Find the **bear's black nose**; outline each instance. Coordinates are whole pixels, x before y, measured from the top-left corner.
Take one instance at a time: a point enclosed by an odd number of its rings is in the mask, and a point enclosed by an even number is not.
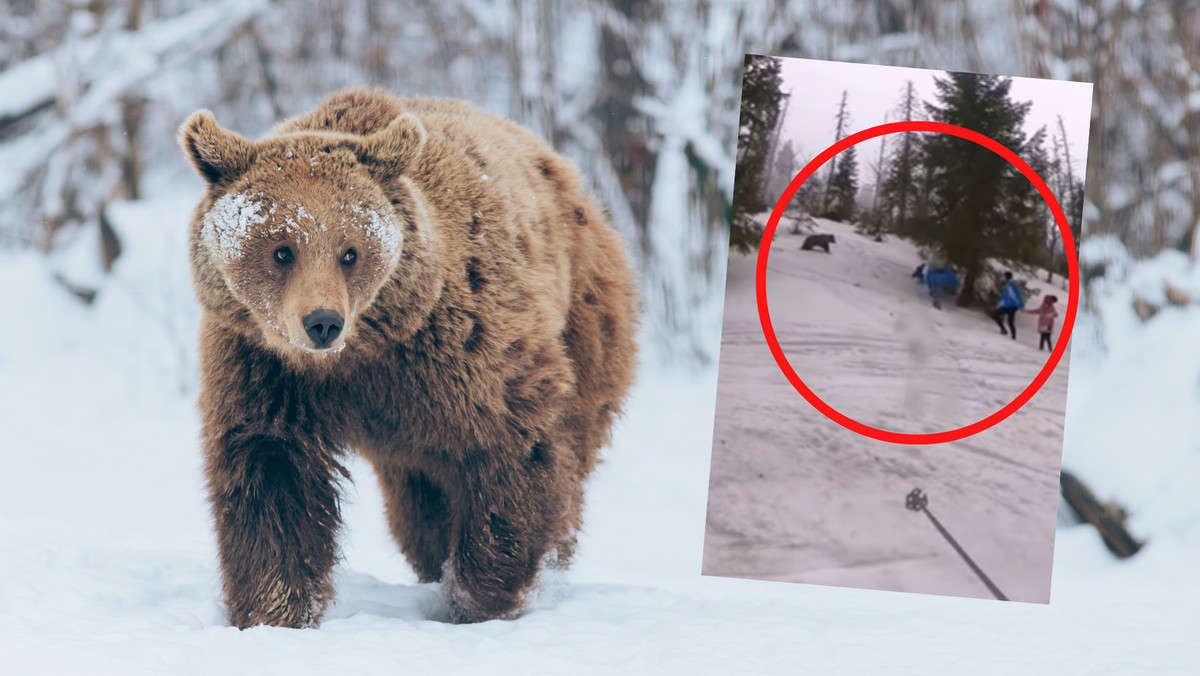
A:
[[[343,327],[344,322],[343,318],[338,312],[326,309],[319,309],[302,318],[305,330],[317,349],[323,349],[329,346],[339,335]]]

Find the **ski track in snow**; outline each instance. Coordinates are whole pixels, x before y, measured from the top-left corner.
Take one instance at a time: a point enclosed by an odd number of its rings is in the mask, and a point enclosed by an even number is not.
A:
[[[344,484],[342,558],[335,577],[337,598],[319,629],[229,628],[220,602],[219,573],[202,478],[194,394],[179,387],[195,381],[181,356],[194,351],[195,315],[186,260],[185,222],[198,194],[163,195],[151,201],[115,204],[112,215],[126,248],[97,304],[84,308],[52,281],[41,255],[0,251],[0,302],[21,323],[0,348],[0,456],[6,480],[0,495],[0,675],[252,674],[256,675],[444,673],[535,674],[1044,674],[1195,673],[1198,590],[1194,580],[1195,544],[1162,534],[1131,562],[1114,562],[1089,527],[1066,527],[1058,533],[1054,595],[1050,606],[700,576],[716,379],[715,368],[685,374],[658,368],[647,353],[638,386],[590,483],[578,555],[565,579],[552,582],[521,619],[459,626],[447,624],[437,585],[419,585],[388,534],[379,491],[365,462],[348,463],[355,482]],[[931,494],[931,507],[1007,592],[1017,593],[1006,570],[991,565],[1012,541],[960,526],[959,510],[1012,516],[1008,500],[967,499],[940,468],[1026,470],[1032,482],[1053,474],[1043,461],[980,436],[966,446],[906,450],[866,444],[809,413],[772,363],[741,349],[726,349],[722,358],[745,358],[741,373],[769,396],[746,398],[745,416],[796,416],[795,428],[776,425],[720,442],[713,474],[718,498],[740,500],[739,513],[756,516],[721,536],[763,546],[754,536],[785,520],[782,501],[824,489],[825,521],[802,513],[787,537],[776,535],[761,559],[778,558],[767,575],[785,579],[802,546],[813,578],[844,584],[848,572],[905,586],[941,575],[971,594],[980,591],[927,523],[902,508],[904,494],[917,478]],[[861,522],[853,555],[827,547],[828,538],[845,535],[827,508],[840,505]],[[839,462],[795,462],[800,448],[816,449]],[[749,334],[754,305],[728,307]],[[904,542],[869,543],[885,527]],[[730,271],[735,284],[747,281],[745,266]]]
[[[904,509],[904,497],[917,486],[930,495],[929,509],[1010,599],[1045,603],[1049,596],[1069,355],[1065,356],[1043,389],[1020,411],[991,429],[957,442],[932,446],[903,446],[876,441],[849,431],[826,418],[798,394],[779,369],[767,347],[754,300],[754,256],[731,259],[721,351],[704,570],[706,574],[993,598],[986,588],[922,515]],[[838,222],[819,220],[820,230],[837,236],[832,253],[799,250],[803,239],[778,228],[768,261],[767,290],[772,326],[794,372],[825,402],[846,416],[876,428],[908,433],[931,433],[962,427],[990,415],[1014,399],[1044,366],[1048,353],[1036,350],[1035,317],[1018,314],[1016,342],[1006,336],[978,310],[936,309],[910,275],[921,259],[912,243],[893,238],[879,244]],[[1058,287],[1034,282],[1061,298],[1067,297]]]

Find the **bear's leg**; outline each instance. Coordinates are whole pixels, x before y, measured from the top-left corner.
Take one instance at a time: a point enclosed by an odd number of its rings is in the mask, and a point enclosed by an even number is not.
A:
[[[443,569],[442,586],[454,623],[469,623],[495,619],[511,619],[519,613],[528,594],[536,585],[541,565],[569,528],[567,510],[567,492],[554,478],[552,454],[540,444],[535,444],[530,459],[520,462],[491,462],[488,467],[474,467],[461,471],[464,478],[452,554]]]
[[[401,468],[376,465],[376,471],[385,500],[388,522],[393,536],[422,583],[441,581],[442,567],[449,556],[450,546],[450,507],[446,494],[438,484],[426,474]]]
[[[332,597],[331,572],[337,556],[335,536],[340,522],[334,472],[346,473],[320,444],[310,448],[299,442],[266,435],[230,435],[208,442],[207,471],[227,603],[231,622],[242,629],[259,624],[287,627],[315,627]]]

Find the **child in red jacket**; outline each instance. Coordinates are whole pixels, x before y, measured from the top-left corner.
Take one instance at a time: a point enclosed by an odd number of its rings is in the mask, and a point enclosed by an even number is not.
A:
[[[1055,319],[1058,315],[1055,305],[1058,299],[1053,295],[1047,295],[1044,299],[1042,304],[1037,309],[1031,310],[1025,310],[1024,312],[1038,315],[1038,331],[1040,335],[1039,352],[1044,345],[1046,350],[1052,350],[1051,336],[1053,329]]]

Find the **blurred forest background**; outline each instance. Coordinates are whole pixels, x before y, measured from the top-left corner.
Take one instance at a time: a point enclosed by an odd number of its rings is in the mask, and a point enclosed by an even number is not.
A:
[[[665,0],[429,0],[320,2],[307,0],[6,0],[0,20],[0,248],[40,248],[51,262],[59,250],[86,248],[103,277],[127,246],[108,216],[115,202],[136,200],[172,184],[197,183],[176,147],[175,130],[182,119],[199,106],[212,109],[221,123],[253,137],[267,131],[278,118],[304,111],[336,87],[376,83],[402,94],[460,97],[533,128],[581,165],[627,237],[642,274],[649,337],[680,364],[710,363],[716,356],[731,213],[743,57],[746,52],[1094,82],[1096,94],[1086,184],[1084,235],[1116,235],[1136,258],[1174,247],[1191,252],[1200,208],[1200,10],[1189,0],[962,0],[946,3],[918,0],[854,0],[832,3],[743,0],[676,2]],[[64,277],[62,281],[87,303],[103,290],[102,280]]]

